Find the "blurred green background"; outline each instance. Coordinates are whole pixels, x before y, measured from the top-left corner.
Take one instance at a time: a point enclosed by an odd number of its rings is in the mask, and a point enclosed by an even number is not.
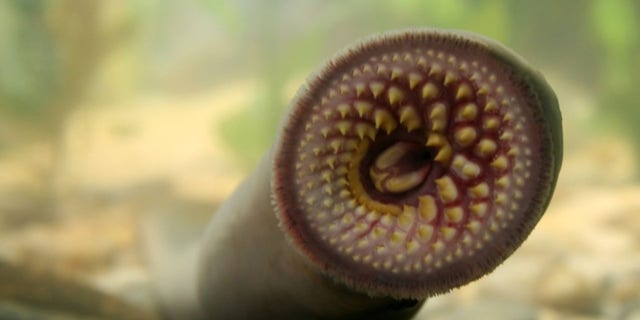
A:
[[[426,26],[469,30],[494,38],[522,55],[545,75],[558,94],[564,119],[566,158],[555,199],[545,219],[519,253],[478,287],[472,285],[429,303],[425,311],[435,319],[465,319],[461,310],[483,315],[483,307],[503,303],[530,319],[639,319],[640,315],[640,190],[637,155],[640,150],[640,110],[636,85],[640,82],[640,2],[632,0],[531,1],[417,0],[379,1],[210,0],[160,1],[0,0],[0,258],[8,262],[69,278],[147,310],[154,310],[140,229],[144,215],[159,212],[176,213],[182,221],[204,221],[257,162],[273,141],[282,114],[304,78],[341,48],[366,35],[392,29]],[[40,305],[40,316],[52,308],[64,314],[76,312],[73,307],[45,306],[16,297],[15,291],[0,289],[0,310]],[[536,292],[514,294],[508,284],[522,276],[518,268],[525,267]]]

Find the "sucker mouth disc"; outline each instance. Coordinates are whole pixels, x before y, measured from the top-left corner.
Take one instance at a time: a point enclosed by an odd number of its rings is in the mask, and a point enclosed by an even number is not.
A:
[[[276,148],[273,184],[275,208],[286,232],[298,249],[324,272],[353,288],[370,294],[407,298],[421,298],[444,292],[474,280],[493,270],[524,241],[544,212],[551,196],[560,165],[561,131],[557,100],[548,85],[520,59],[499,45],[481,37],[431,29],[399,31],[371,38],[337,55],[322,68],[292,102],[291,111]]]

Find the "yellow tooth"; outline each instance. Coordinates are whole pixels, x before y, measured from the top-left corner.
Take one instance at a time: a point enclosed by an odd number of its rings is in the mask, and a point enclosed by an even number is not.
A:
[[[329,127],[325,127],[320,130],[321,134],[324,138],[328,138],[327,137],[331,129]]]
[[[421,218],[428,222],[435,218],[437,212],[437,208],[435,203],[435,199],[430,195],[427,195],[419,197],[419,203],[418,210],[420,214]]]
[[[393,116],[389,112],[384,109],[378,109],[374,111],[374,119],[376,128],[378,129],[382,127],[389,135],[397,126],[397,124]]]
[[[343,216],[341,222],[345,225],[351,225],[353,223],[354,219],[353,215],[349,213],[348,213],[344,215]]]
[[[402,100],[404,96],[403,92],[398,88],[394,86],[393,86],[388,89],[387,94],[390,105],[394,105]]]
[[[480,203],[478,203],[470,205],[469,209],[476,215],[480,217],[483,217],[486,213],[488,209],[488,207],[486,203],[482,202]]]
[[[338,105],[336,109],[337,109],[341,116],[341,118],[345,118],[350,108],[350,106],[349,105],[345,103],[342,103]]]
[[[475,186],[470,188],[471,195],[476,198],[482,198],[488,196],[489,190],[487,183],[483,182],[481,182]]]
[[[432,237],[433,231],[433,227],[430,225],[422,225],[418,227],[418,236],[423,240],[428,240]]]
[[[477,135],[477,134],[476,130],[472,127],[464,127],[459,129],[458,128],[455,132],[454,137],[455,138],[457,143],[464,147],[470,145],[475,139]]]
[[[475,178],[480,175],[481,170],[479,166],[475,163],[469,161],[465,163],[466,164],[462,167],[461,174],[462,174],[464,178],[469,179]]]
[[[446,141],[446,138],[441,134],[434,133],[430,133],[427,140],[426,145],[426,146],[431,147],[437,147],[445,145]]]
[[[373,107],[371,103],[362,101],[358,101],[354,103],[354,106],[360,117],[362,117],[370,112]]]
[[[342,141],[340,140],[334,140],[330,142],[329,145],[333,150],[335,155],[336,155],[342,146]]]
[[[476,220],[472,220],[466,226],[468,230],[475,234],[476,234],[480,231],[481,227],[481,223],[480,222]]]
[[[456,186],[453,180],[448,176],[444,176],[435,180],[440,198],[446,203],[451,202],[457,199],[458,195],[458,191]]]
[[[409,85],[410,89],[414,89],[414,88],[423,78],[421,74],[416,72],[412,72],[408,74]]]
[[[391,235],[389,241],[390,239],[391,244],[396,245],[397,245],[404,241],[406,234],[405,232],[399,230],[395,230]]]
[[[489,91],[489,87],[485,84],[481,84],[477,92],[480,95],[486,95]]]
[[[333,203],[333,200],[330,198],[325,198],[322,203],[324,207],[328,208],[332,207]]]
[[[405,246],[407,253],[412,253],[416,251],[419,247],[418,241],[412,240],[408,242],[407,242]]]
[[[419,66],[426,67],[427,63],[426,59],[424,57],[420,56],[417,61],[417,63]]]
[[[455,99],[459,101],[460,100],[464,99],[471,98],[472,90],[470,86],[468,84],[464,83],[458,87],[458,88]]]
[[[483,124],[483,128],[488,131],[494,131],[499,127],[500,123],[499,119],[496,117],[489,117],[485,119]]]
[[[398,176],[394,176],[386,180],[384,186],[386,190],[392,193],[398,193],[407,191],[417,186],[424,180],[426,173],[418,171],[408,173]]]
[[[415,109],[411,106],[407,105],[400,109],[400,117],[399,122],[406,126],[408,131],[414,130],[420,127],[421,123],[421,119],[415,111]]]
[[[434,63],[431,68],[429,72],[429,76],[433,76],[437,75],[442,72],[442,67],[438,64],[436,64]]]
[[[432,246],[433,249],[435,253],[441,253],[445,248],[445,247],[444,243],[440,240],[437,240]]]
[[[373,69],[371,65],[367,64],[366,63],[363,67],[363,72],[368,73],[373,73]]]
[[[421,94],[423,99],[427,100],[428,99],[432,99],[437,97],[439,92],[438,88],[433,84],[429,82],[430,83],[427,83],[423,86]]]
[[[443,132],[446,126],[446,121],[443,119],[439,119],[435,120],[432,120],[431,123],[431,127],[432,131],[441,132]]]
[[[434,104],[431,110],[429,117],[433,120],[438,119],[442,119],[446,117],[446,106],[442,103],[438,103]]]
[[[373,95],[377,98],[382,92],[384,88],[384,84],[380,82],[371,82],[369,85],[369,87]]]
[[[444,85],[447,86],[457,80],[457,77],[451,72],[447,72],[444,79]]]
[[[494,200],[496,204],[502,205],[506,204],[507,198],[506,194],[502,193],[498,193],[496,196],[495,200]]]
[[[449,241],[456,235],[457,231],[455,228],[449,227],[441,227],[440,230],[440,232],[445,241]]]
[[[341,121],[336,124],[336,127],[341,134],[344,135],[348,132],[351,127],[352,123],[349,121]]]
[[[452,151],[453,153],[451,146],[448,144],[446,144],[440,148],[436,154],[435,158],[434,156],[434,161],[437,162],[441,162],[439,163],[445,164],[449,162],[452,156]]]
[[[477,115],[478,108],[477,108],[476,104],[472,103],[469,103],[464,106],[461,109],[458,115],[459,119],[466,120],[474,120]]]
[[[497,108],[497,103],[493,100],[489,100],[486,104],[484,108],[485,113],[486,112],[490,112],[495,111],[499,108]]]
[[[398,217],[398,223],[400,227],[405,228],[409,227],[413,221],[414,218],[416,214],[416,208],[408,205],[404,205],[403,210],[403,211]]]
[[[360,139],[364,139],[365,136],[369,138],[369,139],[373,141],[375,137],[375,130],[373,127],[366,123],[357,123],[355,126],[356,132],[360,138]]]
[[[450,208],[447,208],[443,211],[448,220],[454,222],[460,222],[463,218],[464,216],[463,209],[459,207],[454,207]]]
[[[431,254],[426,255],[423,259],[423,260],[426,264],[430,264],[433,260],[433,258]]]
[[[394,53],[392,57],[392,61],[396,62],[400,61],[400,55],[398,53]]]
[[[507,188],[510,184],[510,180],[508,176],[506,175],[503,176],[496,180],[496,186],[503,188]]]
[[[500,135],[499,139],[504,141],[507,140],[511,140],[513,137],[513,132],[508,130],[506,130]]]
[[[497,147],[496,143],[492,140],[485,138],[484,137],[476,146],[476,153],[481,156],[483,157],[487,157],[493,155],[497,148]]]
[[[401,68],[397,67],[393,67],[391,73],[391,80],[394,80],[400,77],[402,74],[403,73]]]
[[[375,227],[372,232],[372,238],[374,239],[378,239],[385,234],[385,229],[381,227]],[[381,248],[384,249],[383,245],[382,247],[378,247],[378,252],[379,254],[381,250],[380,250]]]
[[[335,164],[336,160],[335,156],[333,157],[328,157],[326,160],[327,165],[332,169],[334,169]],[[329,188],[330,188],[330,186],[326,186]]]
[[[512,146],[514,147],[511,147],[507,153],[507,155],[512,156],[517,156],[519,153],[519,148],[516,146]]]
[[[508,165],[508,161],[506,157],[504,155],[500,155],[490,164],[492,167],[498,170],[502,170],[506,169]]]
[[[471,236],[467,234],[465,234],[462,240],[462,243],[466,245],[466,246],[470,246],[473,242]]]
[[[366,89],[366,85],[363,83],[356,83],[355,86],[356,91],[356,95],[359,97],[364,93]]]
[[[377,68],[377,74],[382,75],[386,73],[387,71],[387,67],[385,65],[381,64],[379,64]]]
[[[343,85],[340,85],[339,89],[341,94],[345,94],[349,92],[350,88],[345,84],[341,84]]]

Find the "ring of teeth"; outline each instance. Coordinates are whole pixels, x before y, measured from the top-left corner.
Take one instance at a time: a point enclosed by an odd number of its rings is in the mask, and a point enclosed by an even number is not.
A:
[[[298,125],[302,138],[298,139],[292,152],[292,179],[297,201],[293,212],[300,216],[297,220],[306,226],[314,240],[322,244],[323,255],[333,257],[342,264],[378,274],[407,276],[421,279],[454,266],[464,267],[476,260],[483,264],[482,251],[494,245],[495,239],[504,239],[516,220],[521,220],[531,200],[533,186],[528,181],[541,172],[533,165],[538,148],[532,123],[533,112],[526,107],[526,101],[509,81],[510,72],[496,61],[476,58],[462,50],[449,50],[435,45],[394,51],[390,49],[368,56],[333,74],[319,90]]]

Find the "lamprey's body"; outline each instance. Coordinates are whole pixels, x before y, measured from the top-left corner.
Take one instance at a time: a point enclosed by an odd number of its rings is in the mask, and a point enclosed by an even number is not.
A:
[[[201,245],[198,272],[199,302],[205,314],[214,318],[236,317],[327,318],[408,318],[425,298],[468,283],[492,271],[524,241],[542,215],[552,195],[562,159],[561,122],[556,97],[542,77],[511,52],[491,40],[465,33],[428,29],[398,31],[367,39],[337,55],[311,77],[295,98],[274,146],[255,172],[216,214]]]

